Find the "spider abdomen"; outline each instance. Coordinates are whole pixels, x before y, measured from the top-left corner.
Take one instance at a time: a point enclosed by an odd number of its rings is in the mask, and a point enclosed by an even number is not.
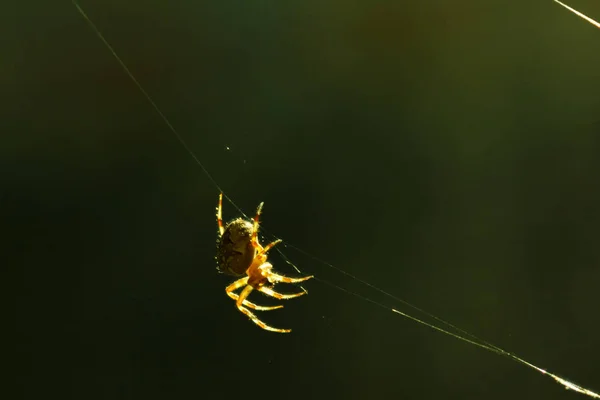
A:
[[[239,218],[228,223],[225,228],[223,234],[218,241],[216,257],[219,271],[233,276],[243,276],[252,263],[255,255],[256,251],[251,242],[251,237],[253,230],[252,222]]]

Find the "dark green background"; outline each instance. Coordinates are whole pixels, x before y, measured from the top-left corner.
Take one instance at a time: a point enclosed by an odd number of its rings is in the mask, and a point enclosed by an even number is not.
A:
[[[109,399],[307,398],[406,399],[560,399],[581,398],[526,367],[433,331],[330,286],[325,281],[400,310],[411,310],[310,257],[314,256],[554,372],[600,391],[600,292],[600,31],[550,1],[358,1],[354,0],[86,1],[81,4],[219,185],[247,215],[265,200],[264,229],[308,253],[280,247],[299,268],[320,278],[307,283],[308,296],[287,302],[283,310],[260,313],[266,323],[295,329],[289,336],[261,331],[238,312],[223,290],[233,279],[216,273],[214,258],[217,229],[214,214],[218,190],[187,153],[68,0],[3,5],[0,74],[2,108],[0,154],[2,249],[4,269],[18,271],[13,371],[20,389],[16,398]],[[600,20],[600,3],[594,0],[572,0],[571,5]],[[295,273],[276,252],[270,258],[279,272]],[[224,204],[226,219],[240,215],[231,203]]]

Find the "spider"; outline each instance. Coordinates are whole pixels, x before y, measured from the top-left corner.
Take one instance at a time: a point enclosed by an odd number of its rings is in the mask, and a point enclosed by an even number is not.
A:
[[[223,227],[222,214],[222,200],[223,196],[221,192],[216,213],[219,230],[219,237],[217,243],[217,268],[219,272],[238,277],[246,275],[227,286],[226,292],[229,297],[236,301],[237,308],[257,325],[263,329],[270,331],[284,333],[291,332],[291,329],[281,329],[272,327],[264,323],[253,313],[249,309],[264,311],[282,308],[284,305],[270,306],[260,306],[246,300],[250,293],[255,289],[269,296],[279,299],[290,299],[306,294],[306,291],[292,294],[284,294],[276,292],[271,288],[277,283],[297,283],[305,281],[314,276],[292,278],[280,275],[272,271],[273,265],[267,261],[267,252],[281,241],[280,238],[263,247],[258,240],[259,219],[264,203],[260,203],[252,222],[239,218],[231,221]],[[245,287],[239,295],[234,292],[241,287]]]

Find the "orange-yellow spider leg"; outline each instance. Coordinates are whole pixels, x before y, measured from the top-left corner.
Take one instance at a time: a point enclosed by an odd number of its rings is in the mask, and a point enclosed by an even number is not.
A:
[[[279,243],[282,242],[282,239],[278,239],[274,241],[268,244],[268,245],[264,247],[260,250],[259,251],[257,255],[260,255],[265,254],[272,248]]]
[[[253,219],[253,230],[251,238],[251,242],[255,248],[261,248],[257,238],[259,225],[259,218],[262,212],[262,207],[263,209],[264,202],[261,202],[258,207],[255,215]]]
[[[262,210],[264,203],[265,202],[261,202],[258,207],[255,215],[253,219],[253,230],[251,238],[251,242],[254,247],[259,249],[258,255],[265,254],[274,246],[282,241],[280,238],[270,243],[266,246],[262,247],[258,241],[259,220]]]
[[[237,301],[240,296],[233,292],[241,287],[246,285],[248,280],[248,276],[243,278],[239,279],[231,284],[226,288],[226,292],[229,297]],[[242,304],[252,309],[260,311],[265,311],[283,308],[283,305],[273,306],[260,306],[253,303],[245,299]]]
[[[217,219],[220,235],[222,236],[224,232],[224,228],[222,220],[222,201],[223,195],[224,194],[220,193],[216,217],[217,215]]]
[[[305,291],[297,293],[289,294],[284,294],[276,292],[273,290],[267,287],[262,286],[256,289],[265,294],[278,299],[290,299],[295,298],[308,293]]]
[[[247,300],[244,300],[242,304],[247,307],[258,311],[264,311],[273,310],[281,308],[283,308],[283,305],[271,306],[260,306],[253,303]],[[228,296],[233,299],[237,301],[239,297],[239,295],[235,293],[231,292],[227,292]]]
[[[314,277],[315,276],[310,276],[298,278],[293,278],[280,275],[277,274],[270,271],[267,277],[270,282],[275,283],[297,283],[305,281]]]
[[[228,286],[226,287],[226,291],[229,295],[229,293],[234,291],[241,287],[246,285],[248,280],[248,277],[244,277],[237,280]]]
[[[257,325],[263,329],[270,331],[276,332],[285,333],[291,332],[291,329],[282,329],[274,328],[266,324],[259,319],[249,310],[243,306],[243,303],[247,297],[251,292],[254,288],[251,286],[246,286],[240,295],[236,302],[236,305],[240,312],[241,312],[247,316]]]

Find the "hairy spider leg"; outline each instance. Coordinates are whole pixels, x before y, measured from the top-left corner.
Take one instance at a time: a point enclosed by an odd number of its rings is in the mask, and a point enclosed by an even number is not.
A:
[[[314,278],[314,276],[310,276],[295,278],[284,276],[271,271],[273,267],[272,264],[268,262],[265,262],[256,269],[261,273],[262,277],[266,278],[270,283],[299,283],[305,281],[309,279]],[[304,293],[307,293],[303,287]]]
[[[258,240],[259,220],[262,210],[264,203],[265,202],[261,202],[258,207],[255,215],[253,219],[253,228],[252,232],[251,241],[252,245],[258,250],[256,257],[259,257],[264,255],[272,248],[276,245],[282,242],[282,239],[277,239],[267,245],[263,247]]]
[[[240,312],[241,312],[247,316],[257,325],[263,329],[270,331],[282,333],[287,333],[291,332],[291,329],[280,329],[272,327],[266,324],[259,319],[249,310],[243,306],[243,303],[248,296],[252,291],[254,287],[247,285],[241,293],[237,301],[236,300],[236,305]]]
[[[255,215],[253,218],[253,229],[251,238],[251,242],[254,247],[261,250],[263,255],[265,253],[263,248],[258,241],[259,218],[262,212],[262,207],[263,209],[264,202],[261,202],[258,207]]]
[[[275,291],[274,290],[264,286],[262,286],[256,289],[269,296],[279,299],[283,300],[286,299],[290,299],[298,297],[307,293],[306,291],[290,294],[285,294],[279,293]]]
[[[297,283],[305,281],[309,279],[314,278],[314,276],[309,276],[298,278],[293,278],[280,275],[276,274],[277,273],[270,272],[268,276],[269,281],[272,283]]]
[[[222,201],[223,195],[221,192],[219,195],[219,200],[217,210],[217,215],[216,213],[220,235],[222,236],[224,232],[224,228],[222,220]]]
[[[237,280],[226,288],[226,292],[229,297],[237,301],[239,297],[239,295],[233,292],[243,286],[247,285],[248,276]],[[273,306],[260,306],[253,303],[247,300],[243,300],[243,305],[255,310],[261,311],[265,311],[283,308],[283,305]]]
[[[257,256],[260,256],[265,254],[272,248],[276,245],[282,242],[282,239],[278,239],[270,243],[266,246],[262,247],[263,246],[257,243],[260,247],[258,248],[260,249],[258,253],[257,252]]]

